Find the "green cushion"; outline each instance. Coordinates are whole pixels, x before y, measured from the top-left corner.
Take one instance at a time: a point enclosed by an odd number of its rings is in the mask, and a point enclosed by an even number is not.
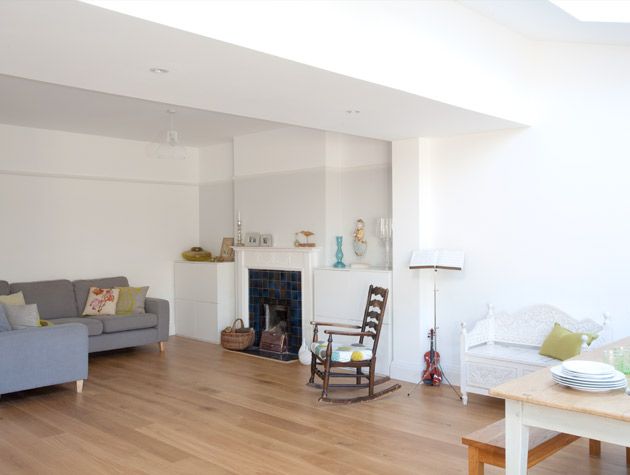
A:
[[[149,286],[146,287],[117,287],[119,290],[119,297],[116,306],[116,315],[120,315],[145,314],[145,301]]]
[[[26,305],[22,290],[18,292],[8,295],[0,295],[0,304],[15,305]]]
[[[559,324],[555,323],[553,328],[543,343],[539,351],[539,355],[548,356],[560,360],[565,360],[571,358],[580,354],[582,343],[582,336],[587,335],[587,344],[590,345],[593,340],[597,338],[597,335],[582,333],[575,333],[563,327]]]

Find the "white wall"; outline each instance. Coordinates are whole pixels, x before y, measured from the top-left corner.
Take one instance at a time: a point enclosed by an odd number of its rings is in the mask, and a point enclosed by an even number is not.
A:
[[[244,233],[256,232],[273,234],[275,247],[292,246],[297,231],[308,229],[316,233],[312,240],[324,249],[324,265],[331,265],[334,261],[334,235],[344,235],[345,262],[349,263],[355,260],[350,241],[356,219],[362,217],[367,223],[368,252],[365,261],[373,265],[382,265],[384,261],[383,245],[374,235],[376,217],[391,215],[390,181],[390,147],[387,142],[296,127],[285,128],[234,137],[233,148],[228,145],[213,146],[201,149],[200,164],[202,186],[200,193],[200,241],[210,250],[229,226],[226,208],[231,199],[231,187],[226,181],[230,152],[233,160],[233,199],[235,212],[241,212]],[[218,203],[227,205],[217,209]],[[207,163],[216,163],[216,168]]]
[[[383,266],[385,262],[384,244],[376,237],[376,220],[380,217],[391,217],[391,144],[388,142],[336,133],[326,132],[327,206],[327,232],[326,264],[330,265],[336,261],[335,256],[336,246],[333,236],[340,235],[344,236],[343,245],[344,263],[364,262],[374,266]],[[367,253],[361,258],[355,255],[352,246],[352,235],[358,218],[365,220],[366,227]]]
[[[0,234],[0,278],[13,282],[62,278],[73,279],[120,275],[128,276],[132,285],[150,285],[149,295],[173,300],[173,263],[181,251],[197,243],[198,233],[198,199],[196,150],[190,160],[179,162],[151,160],[145,156],[145,143],[47,130],[0,125],[0,220],[2,227]]]
[[[423,175],[431,190],[431,213],[420,213],[418,224],[427,246],[463,249],[466,253],[465,272],[440,272],[438,304],[440,351],[445,369],[457,381],[459,321],[471,323],[484,315],[488,301],[494,303],[498,310],[512,311],[531,304],[544,303],[555,305],[576,317],[600,319],[604,311],[612,313],[614,336],[619,338],[630,334],[630,305],[628,299],[630,256],[628,241],[630,234],[630,194],[627,183],[630,172],[628,136],[630,97],[627,80],[630,75],[630,49],[619,47],[540,43],[536,60],[537,83],[535,100],[538,118],[532,127],[523,131],[500,132],[430,140],[430,165]],[[422,319],[423,333],[431,326],[432,304],[429,298],[416,304]],[[395,327],[413,328],[415,317],[395,313]],[[431,272],[421,271],[421,293],[431,285]],[[394,350],[408,347],[408,340],[397,339]],[[427,348],[427,340],[423,340],[417,356]],[[394,180],[394,188],[405,183]],[[397,292],[396,305],[401,303]]]
[[[220,253],[221,244],[224,237],[231,237],[235,235],[233,220],[234,199],[233,178],[233,143],[226,143],[200,148],[199,153],[199,179],[200,183],[199,194],[199,224],[200,228],[199,241],[201,246],[210,251],[216,256]]]
[[[295,237],[295,233],[301,230],[310,230],[316,234],[310,239],[320,245],[324,245],[325,227],[325,173],[323,168],[273,174],[255,175],[235,178],[235,209],[241,213],[243,233],[254,232],[273,235],[275,247],[292,247]]]
[[[287,127],[258,133],[241,135],[234,138],[234,173],[236,177],[292,171],[301,171],[305,169],[320,168],[325,164],[326,157],[325,132],[312,129],[297,127]]]

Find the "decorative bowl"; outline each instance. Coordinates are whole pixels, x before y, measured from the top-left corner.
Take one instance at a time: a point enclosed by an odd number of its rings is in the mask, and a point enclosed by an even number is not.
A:
[[[212,253],[208,251],[203,250],[203,248],[199,247],[192,247],[191,249],[182,253],[183,258],[188,261],[210,261],[212,258]]]

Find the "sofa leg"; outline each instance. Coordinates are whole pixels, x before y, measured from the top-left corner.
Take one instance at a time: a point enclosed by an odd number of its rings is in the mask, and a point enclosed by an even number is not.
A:
[[[160,342],[158,343],[160,352],[164,352],[165,350],[165,342]]]
[[[84,380],[77,380],[76,383],[76,392],[78,393],[82,393],[83,390],[83,386]]]

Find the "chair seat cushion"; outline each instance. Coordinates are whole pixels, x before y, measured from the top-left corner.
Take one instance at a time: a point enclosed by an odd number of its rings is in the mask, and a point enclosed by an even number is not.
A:
[[[103,333],[114,333],[126,331],[150,328],[156,327],[158,322],[157,316],[155,314],[145,313],[144,314],[120,315],[107,315],[91,317],[89,319],[97,320],[103,324]]]
[[[88,336],[94,336],[99,335],[103,333],[103,324],[98,320],[93,318],[79,317],[63,317],[54,319],[54,326],[59,325],[67,323],[79,323],[87,326],[88,330]]]
[[[492,345],[486,344],[471,348],[467,352],[468,355],[475,357],[500,361],[512,362],[543,367],[550,366],[557,364],[559,360],[538,354],[538,348],[513,345],[496,344]]]
[[[359,343],[347,344],[332,342],[332,350],[331,361],[336,362],[366,361],[372,359],[372,349],[368,346]],[[323,341],[320,341],[311,343],[311,352],[325,360],[328,343]]]

